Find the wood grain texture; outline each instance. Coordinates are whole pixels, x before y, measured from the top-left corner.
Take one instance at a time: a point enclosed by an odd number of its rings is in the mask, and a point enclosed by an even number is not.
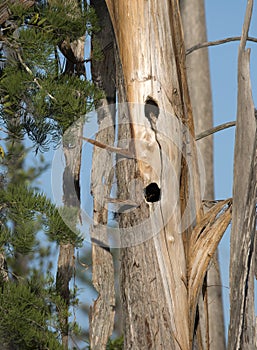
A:
[[[91,193],[93,197],[93,217],[94,223],[90,229],[92,241],[92,281],[97,292],[98,296],[90,310],[90,348],[94,350],[106,349],[107,342],[112,333],[114,325],[115,307],[114,272],[113,257],[109,248],[109,240],[107,230],[108,213],[107,208],[108,203],[106,199],[110,196],[112,182],[113,154],[95,145],[93,153],[91,179]],[[109,107],[109,103],[115,103],[116,92],[115,85],[114,38],[111,24],[106,5],[104,0],[94,0],[90,2],[94,8],[98,17],[102,29],[92,37],[92,50],[94,50],[94,46],[96,39],[102,51],[103,59],[99,61],[92,60],[91,70],[93,82],[104,91],[107,97],[98,102],[97,107],[98,132],[95,137],[95,143],[113,146],[115,137],[115,110],[113,105]],[[102,242],[104,245],[93,243],[93,242]]]
[[[119,133],[120,139],[133,139],[136,159],[120,159],[117,171],[117,177],[120,199],[130,199],[141,204],[137,209],[125,214],[121,214],[119,223],[124,233],[121,238],[123,247],[121,257],[121,284],[124,319],[124,340],[126,349],[190,349],[189,338],[188,306],[186,282],[186,264],[182,237],[180,233],[181,216],[180,207],[180,188],[181,166],[183,144],[182,123],[189,127],[185,134],[194,136],[194,128],[185,72],[185,56],[179,10],[177,1],[120,1],[106,0],[113,24],[116,37],[123,79],[119,83],[119,91],[120,101],[127,101],[135,104],[129,105],[127,110],[120,110],[120,118],[131,124],[120,128]],[[155,203],[147,203],[144,198],[142,188],[134,185],[134,190],[129,190],[129,183],[141,182],[143,188],[154,182],[161,188],[161,200]],[[144,105],[149,98],[158,105],[160,113],[154,126],[144,114]],[[200,199],[199,188],[199,176],[192,176],[193,206],[199,206]],[[194,146],[190,144],[189,156],[193,174],[198,173]],[[196,215],[198,221],[201,214],[197,211]]]
[[[191,323],[194,323],[195,309],[197,305],[197,299],[199,296],[209,264],[214,255],[218,245],[231,220],[231,204],[232,200],[228,199],[217,203],[206,213],[200,223],[193,230],[190,241],[189,258],[189,276],[188,280],[189,300],[189,308],[193,316]],[[203,346],[207,348],[211,345],[204,342]]]
[[[256,344],[256,326],[254,314],[254,271],[255,253],[256,213],[256,139],[257,137],[255,112],[252,97],[250,74],[250,50],[245,48],[252,14],[253,1],[248,0],[247,7],[238,56],[238,98],[234,160],[233,207],[231,238],[230,281],[230,319],[228,345],[228,350],[250,349],[254,349]]]

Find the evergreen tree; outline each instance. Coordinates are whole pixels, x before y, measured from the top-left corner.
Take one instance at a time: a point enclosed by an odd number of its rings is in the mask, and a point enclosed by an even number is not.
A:
[[[76,292],[70,294],[68,307],[58,292],[53,276],[49,273],[52,262],[47,244],[41,245],[38,234],[43,235],[49,243],[56,244],[70,243],[75,247],[81,246],[82,239],[76,228],[77,208],[63,208],[74,222],[72,229],[66,227],[58,210],[46,197],[31,186],[31,182],[44,170],[44,166],[34,167],[24,170],[24,160],[27,154],[22,141],[26,135],[33,143],[36,153],[47,151],[51,143],[58,145],[66,129],[92,109],[94,102],[103,95],[86,77],[85,65],[86,59],[78,61],[73,57],[71,48],[74,41],[97,30],[96,17],[86,1],[78,1],[79,7],[75,10],[71,1],[31,1],[28,7],[26,2],[14,1],[7,1],[3,4],[8,8],[8,19],[0,15],[0,123],[6,138],[6,145],[1,140],[2,170],[0,189],[0,250],[1,264],[0,269],[1,281],[0,306],[2,313],[0,324],[0,340],[6,349],[62,349],[62,318],[68,318],[69,306],[77,303]],[[76,332],[77,325],[69,325],[69,332]],[[45,260],[47,256],[48,265],[44,272]]]
[[[68,50],[73,40],[85,35],[90,35],[95,28],[96,19],[92,10],[86,3],[82,5],[88,9],[74,13],[71,2],[55,0],[56,1],[37,1],[34,6],[28,9],[18,3],[10,5],[11,17],[1,25],[1,71],[0,90],[1,102],[0,117],[10,133],[17,134],[17,133],[26,134],[35,144],[36,149],[47,150],[50,141],[58,142],[66,129],[92,109],[94,103],[101,95],[100,91],[95,89],[91,82],[86,79],[84,64],[87,60],[80,62],[74,62],[74,71],[79,72],[79,74],[64,74],[64,58],[61,52],[69,55],[72,50]],[[20,123],[12,122],[19,118]]]

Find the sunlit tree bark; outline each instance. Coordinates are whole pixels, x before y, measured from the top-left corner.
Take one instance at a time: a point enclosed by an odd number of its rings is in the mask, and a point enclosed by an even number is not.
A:
[[[115,2],[107,1],[116,37],[122,74],[119,70],[119,101],[137,102],[139,106],[126,108],[120,106],[120,124],[127,122],[131,125],[120,125],[120,139],[127,139],[127,145],[132,153],[133,149],[138,160],[125,158],[121,159],[117,167],[118,195],[120,200],[132,200],[139,204],[137,210],[127,214],[121,212],[119,222],[125,231],[121,238],[121,286],[124,320],[124,348],[129,349],[188,349],[190,344],[186,280],[187,272],[182,238],[179,229],[180,224],[179,189],[175,184],[172,175],[167,176],[168,164],[162,161],[162,155],[168,157],[174,168],[174,176],[181,177],[181,154],[168,138],[175,137],[179,127],[179,120],[184,120],[193,131],[184,65],[183,45],[178,9],[176,1],[149,2],[137,1],[128,3],[124,1]],[[155,184],[161,192],[161,197],[152,202],[143,196],[150,184]],[[147,105],[154,105],[160,112],[156,126],[147,117]],[[201,198],[197,192],[197,184],[193,184],[198,204]],[[129,145],[131,138],[135,139],[131,149]],[[136,227],[140,223],[144,224],[138,232]],[[175,208],[170,218],[170,208]],[[155,216],[156,222],[151,218],[153,211]],[[148,163],[157,166],[154,170]],[[131,235],[126,234],[126,230],[131,231]],[[156,225],[161,228],[155,231]],[[129,191],[129,184],[133,187]],[[166,29],[159,31],[161,27]]]
[[[256,322],[254,302],[254,289],[256,245],[256,234],[257,174],[257,133],[256,114],[253,102],[252,95],[250,75],[250,49],[246,49],[246,42],[251,20],[253,5],[253,0],[247,1],[247,7],[238,54],[238,90],[237,123],[235,140],[234,163],[233,202],[233,210],[231,236],[230,277],[230,319],[228,345],[228,350],[251,349],[255,349],[257,344],[256,329]]]

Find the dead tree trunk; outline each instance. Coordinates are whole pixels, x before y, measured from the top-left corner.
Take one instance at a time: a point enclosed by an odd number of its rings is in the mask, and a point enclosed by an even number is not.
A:
[[[117,66],[118,72],[119,102],[130,102],[119,106],[119,148],[108,148],[117,154],[117,175],[118,191],[116,200],[120,203],[125,203],[118,212],[121,250],[121,287],[124,321],[124,349],[191,349],[194,342],[198,342],[201,348],[200,332],[195,338],[195,329],[199,329],[196,315],[199,295],[208,266],[219,241],[231,218],[231,200],[220,203],[203,216],[196,145],[194,141],[194,126],[185,70],[185,54],[178,2],[177,0],[123,1],[106,0],[114,29],[118,48]]]
[[[218,253],[216,253],[211,263],[206,276],[205,285],[203,289],[200,314],[203,343],[204,348],[214,350],[225,350],[225,338],[223,312],[221,282],[219,268]],[[196,135],[213,127],[212,114],[212,99],[210,78],[208,48],[197,50],[186,57],[187,72],[190,96],[193,112]],[[187,49],[199,43],[206,42],[207,40],[205,17],[205,9],[203,0],[180,0],[180,5],[186,50]],[[207,200],[214,200],[213,154],[213,137],[209,136],[197,142],[198,148],[203,159],[205,172],[205,188],[203,198]]]
[[[256,246],[256,212],[257,184],[256,180],[257,174],[257,143],[256,118],[252,96],[250,77],[250,49],[245,49],[252,12],[253,1],[249,0],[247,7],[238,56],[238,101],[235,144],[234,160],[233,211],[231,237],[230,280],[230,317],[228,350],[253,349],[257,347],[255,311],[254,310],[254,281]]]
[[[63,147],[65,159],[65,168],[63,174],[63,204],[68,209],[80,208],[80,191],[79,180],[81,160],[81,149],[82,144],[81,139],[83,126],[81,122],[79,124],[75,123],[69,131],[69,141],[67,144],[64,137]],[[70,301],[70,291],[69,284],[74,272],[75,263],[74,250],[74,243],[64,241],[60,243],[56,279],[56,290],[62,298],[65,303],[65,310],[59,310],[59,321],[61,326],[62,338],[62,343],[64,348],[68,348],[69,333],[68,320]],[[71,139],[74,146],[70,147]]]
[[[120,145],[127,146],[128,158],[118,154],[117,176],[119,200],[131,201],[137,204],[137,208],[127,213],[119,213],[120,219],[122,252],[121,263],[121,288],[124,317],[124,348],[129,349],[190,349],[187,291],[187,270],[182,237],[180,233],[181,218],[179,181],[181,174],[181,123],[189,124],[193,132],[184,67],[184,51],[180,23],[179,12],[176,1],[135,1],[131,2],[123,1],[116,2],[106,0],[116,36],[123,77],[120,84],[120,101],[134,102],[134,105],[120,107]],[[197,198],[195,183],[193,187]],[[123,123],[130,123],[129,127]]]
[[[112,154],[102,149],[95,146],[93,154],[91,180],[91,193],[93,197],[93,217],[94,223],[91,228],[92,250],[92,278],[93,284],[98,294],[90,313],[90,348],[97,350],[105,349],[108,339],[112,334],[114,323],[115,299],[113,258],[109,247],[108,228],[108,204],[107,199],[110,195],[113,177],[113,158]],[[106,97],[96,104],[99,130],[96,135],[95,140],[104,144],[113,146],[115,138],[115,108],[116,92],[115,79],[116,75],[114,53],[114,36],[109,15],[104,0],[92,0],[91,4],[95,9],[101,28],[100,32],[93,36],[92,41],[92,50],[94,55],[94,45],[96,40],[100,47],[103,57],[101,61],[97,61],[93,60],[91,68],[93,82],[105,92]]]

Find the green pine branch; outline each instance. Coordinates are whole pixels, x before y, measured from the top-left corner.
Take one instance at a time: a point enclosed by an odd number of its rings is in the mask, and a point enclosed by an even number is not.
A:
[[[0,40],[2,41],[1,60],[5,63],[0,76],[0,118],[5,122],[6,126],[13,134],[26,134],[33,142],[37,150],[47,151],[51,142],[57,144],[63,134],[75,121],[84,116],[93,108],[95,102],[104,96],[86,77],[70,76],[64,75],[62,66],[65,59],[58,48],[62,42],[69,43],[85,35],[90,35],[98,29],[95,13],[88,5],[84,5],[84,10],[78,7],[75,13],[72,3],[57,0],[49,2],[36,2],[35,6],[25,10],[21,4],[11,6],[11,15],[8,21],[12,24],[3,29]],[[18,119],[20,123],[12,122]]]

